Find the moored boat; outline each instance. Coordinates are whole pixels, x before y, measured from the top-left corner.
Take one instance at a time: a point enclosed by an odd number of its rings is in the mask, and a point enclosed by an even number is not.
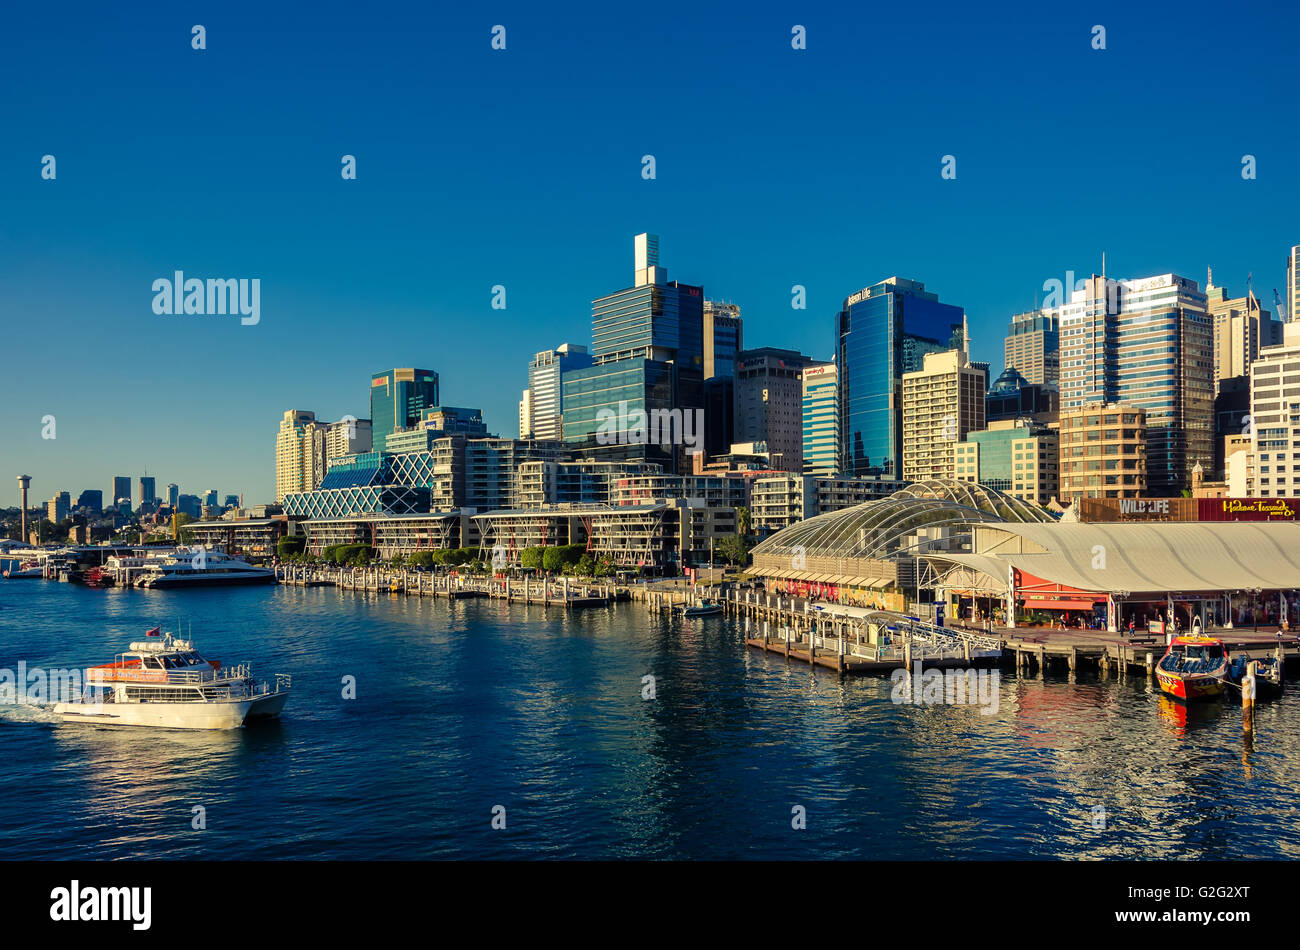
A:
[[[88,668],[81,701],[58,702],[53,710],[64,722],[180,729],[235,729],[254,719],[279,717],[289,695],[292,680],[288,674],[275,674],[275,684],[255,682],[247,663],[228,667],[199,655],[191,641],[174,638],[171,634],[159,635],[154,629],[146,640],[133,642],[109,664]]]
[[[1227,667],[1227,657],[1222,642],[1215,638],[1196,635],[1173,637],[1164,655],[1156,666],[1155,673],[1160,689],[1170,696],[1186,701],[1218,698],[1223,693]]]
[[[682,613],[684,617],[698,617],[720,615],[723,611],[722,605],[706,600],[702,600],[698,604],[683,606]]]
[[[1284,687],[1284,671],[1276,656],[1254,659],[1255,667],[1255,694],[1257,698],[1274,698],[1282,694]],[[1243,686],[1252,659],[1246,653],[1240,653],[1230,661],[1225,679],[1228,684],[1240,690]]]

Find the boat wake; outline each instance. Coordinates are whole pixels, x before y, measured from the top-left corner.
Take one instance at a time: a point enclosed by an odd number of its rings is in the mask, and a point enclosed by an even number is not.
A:
[[[0,723],[33,724],[56,724],[62,721],[62,717],[54,713],[54,703],[30,703],[28,704],[0,704]]]

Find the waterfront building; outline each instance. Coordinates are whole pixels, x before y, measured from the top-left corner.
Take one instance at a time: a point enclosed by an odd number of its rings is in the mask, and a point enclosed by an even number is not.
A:
[[[125,499],[129,508],[131,507],[132,491],[132,486],[130,476],[115,476],[113,482],[113,500],[114,504]]]
[[[56,524],[69,516],[71,505],[71,499],[69,491],[57,492],[46,505],[46,519],[52,523]]]
[[[372,449],[386,451],[386,439],[389,434],[398,430],[416,427],[425,410],[439,405],[438,373],[430,370],[413,368],[399,368],[372,375],[370,392],[370,415],[372,426]]]
[[[1147,454],[1149,441],[1146,429],[1146,412],[1140,407],[1116,404],[1089,404],[1071,409],[1063,409],[1060,416],[1059,445],[1059,461],[1060,503],[1067,504],[1077,498],[1138,498],[1147,492]]]
[[[679,368],[673,363],[639,358],[632,358],[602,363],[563,374],[564,402],[563,434],[565,443],[582,443],[594,459],[659,461],[675,471],[684,464],[683,451],[689,434],[703,448],[702,411],[697,402],[694,407],[678,405],[677,398],[681,385]],[[651,453],[646,447],[653,446],[660,451]],[[637,431],[638,425],[646,427],[644,432]]]
[[[833,476],[840,474],[839,392],[837,366],[833,362],[809,364],[802,372],[802,440],[803,470],[806,475]]]
[[[1023,500],[1046,506],[1057,499],[1060,491],[1060,461],[1059,430],[1028,421],[1001,420],[988,423],[987,429],[970,433],[954,447],[955,479],[959,481],[974,482]]]
[[[954,446],[970,432],[985,427],[987,371],[972,365],[964,348],[924,354],[921,369],[902,375],[903,480],[910,481],[933,479],[952,479],[955,473]]]
[[[848,476],[902,477],[903,463],[902,377],[906,373],[922,369],[923,355],[950,350],[965,343],[963,308],[942,303],[919,282],[893,277],[848,296],[836,318],[840,424],[841,473]]]
[[[642,506],[662,502],[673,502],[680,499],[698,507],[742,507],[748,503],[748,481],[739,475],[677,475],[657,473],[625,474],[615,479],[611,484],[610,503],[617,507]]]
[[[704,356],[703,371],[705,381],[719,377],[727,378],[735,376],[736,364],[743,346],[743,326],[740,307],[736,304],[705,300],[703,307]]]
[[[1059,410],[1059,392],[1052,386],[1030,383],[1016,368],[1010,367],[990,386],[986,400],[986,419],[988,423],[1005,420],[1027,419],[1046,424],[1056,421]]]
[[[198,521],[186,524],[182,530],[193,536],[193,543],[220,549],[229,554],[265,560],[276,555],[279,539],[292,532],[296,526],[284,516],[256,518],[226,516],[213,521]]]
[[[337,545],[368,544],[379,559],[387,559],[423,551],[453,549],[479,545],[480,539],[471,512],[453,511],[401,514],[387,513],[318,518],[302,522],[300,526],[306,540],[305,551],[318,556],[328,547]]]
[[[1270,311],[1262,309],[1252,293],[1236,298],[1228,298],[1226,288],[1214,286],[1207,277],[1206,293],[1208,310],[1212,319],[1213,345],[1213,377],[1217,385],[1228,379],[1249,375],[1250,367],[1262,347],[1282,344],[1282,323],[1272,317]]]
[[[562,376],[566,372],[591,366],[593,361],[585,346],[566,342],[550,350],[537,353],[529,365],[529,387],[525,392],[529,407],[529,419],[527,436],[521,429],[521,438],[528,437],[545,440],[559,440],[563,438],[563,416],[564,410]]]
[[[797,351],[766,347],[739,352],[735,383],[735,440],[739,442],[766,442],[773,468],[800,473],[803,469],[803,370],[814,362]]]
[[[622,479],[635,476],[661,474],[660,466],[648,463],[599,461],[585,459],[576,461],[558,460],[533,460],[521,462],[517,470],[513,507],[529,509],[555,505],[596,504],[610,504],[613,497],[613,486]]]
[[[904,487],[905,483],[900,480],[837,477],[790,473],[763,474],[751,480],[749,505],[753,525],[761,533],[779,530],[817,515],[836,511],[872,500],[885,497]]]
[[[1060,341],[1056,315],[1052,311],[1037,310],[1013,315],[1004,342],[1004,365],[1008,370],[1015,369],[1029,384],[1054,387],[1058,384],[1060,363]]]
[[[1213,332],[1206,297],[1195,282],[1170,273],[1150,278],[1116,281],[1094,275],[1057,311],[1061,336],[1061,412],[1093,404],[1120,403],[1145,410],[1146,438],[1146,488],[1154,495],[1176,495],[1190,486],[1191,470],[1198,460],[1213,459]]]
[[[969,550],[972,530],[982,523],[1049,522],[1053,517],[1040,507],[983,486],[949,480],[931,480],[907,485],[886,497],[812,517],[775,533],[754,548],[751,574],[762,578],[768,593],[801,596],[815,595],[841,604],[911,613],[933,603],[937,569],[951,566],[945,561],[937,565],[929,559],[954,557],[949,553]]]
[[[139,480],[139,493],[140,503],[142,506],[147,505],[151,506],[157,502],[156,485],[156,481],[154,477],[148,476],[141,476]]]
[[[77,509],[86,509],[97,514],[101,512],[103,508],[102,490],[84,490],[79,494],[76,505]]]
[[[718,541],[737,532],[735,508],[702,506],[683,499],[650,504],[616,507],[581,505],[491,511],[473,517],[480,530],[482,555],[500,558],[508,565],[518,565],[523,550],[529,547],[586,543],[588,553],[595,559],[606,559],[623,569],[671,575],[686,567],[707,563],[712,549]]]

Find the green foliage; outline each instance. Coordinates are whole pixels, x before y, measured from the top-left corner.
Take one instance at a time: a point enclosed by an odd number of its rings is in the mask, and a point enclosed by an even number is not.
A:
[[[543,566],[543,553],[544,549],[538,546],[534,546],[523,549],[521,553],[521,567],[526,569],[541,570]]]
[[[542,566],[545,571],[558,573],[563,572],[566,567],[576,565],[585,552],[585,544],[572,544],[561,546],[548,546],[543,550]]]
[[[277,543],[277,556],[283,559],[291,558],[304,552],[305,548],[306,540],[305,536],[298,536],[294,537],[286,536],[279,539]]]
[[[749,508],[745,506],[736,507],[737,527],[738,532],[742,535],[749,535],[752,527],[752,517]]]
[[[336,565],[359,566],[365,566],[370,562],[372,555],[371,548],[366,544],[361,543],[357,544],[333,545],[324,548],[322,552],[322,560]]]
[[[743,567],[748,564],[750,557],[749,553],[751,545],[748,539],[739,534],[724,537],[721,541],[716,543],[716,550],[729,564]]]
[[[407,560],[411,567],[429,569],[435,564],[435,553],[440,553],[442,552],[422,551],[417,551],[409,555]]]

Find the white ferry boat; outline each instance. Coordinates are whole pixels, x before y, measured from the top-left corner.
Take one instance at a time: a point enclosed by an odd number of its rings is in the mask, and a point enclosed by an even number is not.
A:
[[[181,587],[198,587],[273,583],[276,573],[270,568],[256,567],[241,559],[222,552],[201,547],[192,548],[180,547],[166,556],[146,561],[135,586],[158,589]]]
[[[134,642],[111,663],[87,669],[82,701],[57,703],[53,711],[66,722],[185,729],[235,729],[252,720],[279,716],[290,694],[291,678],[288,674],[275,674],[275,683],[256,683],[247,664],[225,667],[200,655],[189,640],[175,639],[168,633],[158,638]]]

